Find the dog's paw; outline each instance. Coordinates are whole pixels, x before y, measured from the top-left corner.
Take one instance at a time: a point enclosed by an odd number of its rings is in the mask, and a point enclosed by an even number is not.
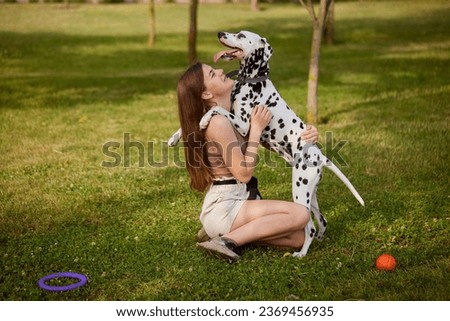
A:
[[[168,141],[168,145],[169,147],[173,147],[177,145],[179,141],[180,136],[179,138],[178,136],[176,137],[172,136]]]
[[[181,129],[180,129],[170,137],[168,141],[168,145],[169,147],[173,147],[177,145],[179,143],[181,136]]]
[[[210,120],[210,118],[204,118],[206,117],[202,118],[199,124],[199,126],[200,130],[201,130],[205,129],[208,125]]]
[[[307,255],[305,254],[307,253],[302,253],[302,251],[298,251],[300,252],[295,252],[291,255],[294,257],[298,258],[302,258]]]
[[[202,130],[205,129],[208,125],[212,117],[219,114],[226,115],[230,113],[223,108],[221,107],[213,107],[203,116],[199,123],[199,127],[201,131]]]

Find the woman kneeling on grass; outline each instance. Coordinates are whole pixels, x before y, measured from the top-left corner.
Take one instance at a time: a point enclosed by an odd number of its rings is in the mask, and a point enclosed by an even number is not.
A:
[[[200,248],[231,261],[236,261],[239,257],[235,252],[236,248],[245,244],[254,243],[280,247],[300,248],[304,241],[304,229],[309,219],[309,211],[303,206],[292,202],[272,200],[249,200],[246,185],[252,177],[257,161],[257,152],[261,134],[272,118],[270,111],[266,106],[257,106],[252,110],[249,135],[245,139],[236,131],[230,121],[223,115],[212,116],[206,129],[200,131],[199,124],[206,112],[214,106],[220,106],[229,111],[231,107],[230,99],[234,81],[226,77],[223,71],[201,63],[197,63],[190,67],[179,80],[177,91],[179,114],[186,155],[187,168],[191,178],[191,187],[199,191],[207,191],[200,216],[203,227],[211,239],[197,244]],[[316,142],[318,135],[317,131],[312,125],[302,138]]]

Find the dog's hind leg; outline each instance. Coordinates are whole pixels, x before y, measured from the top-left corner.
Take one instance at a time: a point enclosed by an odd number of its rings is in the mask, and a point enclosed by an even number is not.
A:
[[[321,212],[319,208],[318,202],[317,199],[317,187],[316,187],[311,199],[311,212],[313,213],[316,220],[318,224],[318,231],[316,237],[318,240],[322,240],[326,229],[327,223],[327,221]]]
[[[312,214],[313,214],[318,226],[318,232],[316,235],[317,240],[322,240],[327,226],[327,221],[321,212],[319,206],[317,198],[317,192],[322,176],[322,169],[319,165],[317,168],[316,166],[317,174],[312,180],[311,178],[311,183],[308,194],[310,193],[310,206]]]
[[[305,228],[305,240],[303,245],[300,251],[296,252],[293,253],[293,256],[299,258],[305,257],[311,244],[314,239],[315,233],[315,227],[313,222],[311,218],[310,219]]]
[[[294,164],[292,168],[292,189],[293,199],[295,203],[303,205],[310,213],[311,209],[311,195],[314,189],[308,184],[307,180],[303,178],[305,173],[305,166],[304,159],[300,153],[294,153]],[[316,229],[313,221],[310,214],[309,221],[305,227],[305,240],[303,245],[300,251],[294,253],[293,256],[299,258],[304,257],[307,253],[314,239],[316,233]]]

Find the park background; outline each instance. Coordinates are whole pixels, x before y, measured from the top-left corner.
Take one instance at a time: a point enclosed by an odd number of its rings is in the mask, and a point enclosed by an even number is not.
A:
[[[329,223],[323,242],[314,242],[306,258],[295,259],[286,250],[248,247],[237,264],[229,265],[196,249],[194,236],[200,227],[198,217],[203,195],[190,189],[186,170],[179,166],[181,148],[167,149],[164,143],[178,127],[175,87],[179,76],[188,65],[187,53],[189,13],[188,4],[156,3],[156,43],[148,47],[148,4],[93,4],[77,3],[30,4],[0,3],[0,299],[5,300],[449,300],[449,291],[449,115],[450,6],[448,1],[336,1],[335,9],[335,44],[321,47],[319,89],[319,140],[326,154],[337,150],[344,161],[340,166],[366,201],[362,208],[340,181],[326,170],[318,192],[319,204]],[[218,31],[250,30],[265,36],[275,50],[271,62],[271,77],[281,94],[300,117],[305,118],[307,85],[312,27],[307,11],[297,3],[261,2],[259,11],[252,11],[248,3],[199,4],[198,13],[198,59],[212,64],[212,55],[222,48],[215,37]],[[291,199],[291,169],[278,157],[261,150],[261,161],[256,171],[264,199]],[[41,290],[36,284],[41,277],[61,270],[86,274],[90,282],[75,291],[52,293]],[[374,261],[381,253],[390,253],[398,260],[395,272],[377,272]],[[120,142],[121,164],[114,167],[101,166],[112,159],[102,150],[106,142]],[[132,142],[141,142],[145,148],[143,165],[137,148],[132,148],[126,164],[124,146],[126,132]],[[217,66],[231,71],[238,64],[221,62]]]

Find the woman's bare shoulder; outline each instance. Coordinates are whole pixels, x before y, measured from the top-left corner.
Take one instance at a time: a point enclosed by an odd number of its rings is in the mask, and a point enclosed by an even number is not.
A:
[[[218,114],[219,115],[214,115],[211,119],[207,128],[206,129],[206,135],[209,137],[215,137],[224,135],[229,134],[234,134],[233,128],[229,120],[225,116]]]
[[[219,115],[215,115],[211,118],[208,128],[212,128],[216,130],[219,129],[223,129],[232,128],[230,121],[225,116],[218,114]]]

